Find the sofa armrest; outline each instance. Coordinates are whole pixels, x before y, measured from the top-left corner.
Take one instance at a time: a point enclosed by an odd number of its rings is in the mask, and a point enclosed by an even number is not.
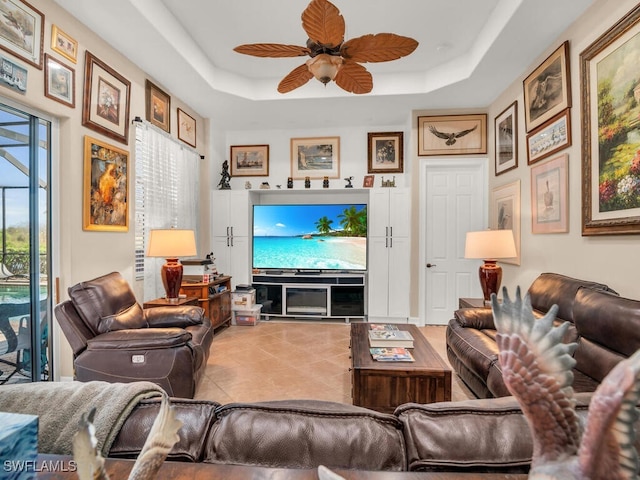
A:
[[[180,328],[146,328],[142,329],[133,329],[108,332],[97,336],[87,342],[87,350],[139,350],[162,349],[175,347],[186,345],[192,338],[191,334],[185,330]]]
[[[164,306],[147,309],[144,310],[144,317],[150,328],[160,328],[175,327],[184,328],[189,326],[200,325],[203,323],[204,309],[198,306],[184,305],[186,306]]]
[[[457,310],[454,314],[455,318],[461,326],[465,328],[486,329],[495,329],[492,308],[464,308]]]

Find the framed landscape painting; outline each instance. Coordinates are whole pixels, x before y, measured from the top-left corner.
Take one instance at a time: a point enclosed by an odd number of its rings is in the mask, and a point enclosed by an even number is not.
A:
[[[482,154],[487,153],[487,114],[482,114],[469,115],[429,116],[418,116],[418,156],[443,155]]]
[[[128,230],[128,164],[129,152],[85,135],[84,144],[84,182],[83,205],[83,230],[123,232]]]
[[[637,96],[640,91],[640,80],[637,64],[628,59],[640,56],[640,4],[597,39],[580,54],[581,82],[583,87],[581,107],[583,132],[582,145],[582,235],[635,234],[640,233],[640,126],[637,120],[640,113],[640,103]]]
[[[44,15],[30,4],[22,0],[3,0],[1,4],[0,27],[0,48],[25,61],[39,69],[43,68],[43,57]]]
[[[330,178],[339,178],[340,174],[340,137],[321,137],[317,138],[291,138],[291,177],[295,179],[302,179],[306,177],[310,179],[321,179],[326,176]]]
[[[381,133],[378,132],[374,133],[368,133],[368,173],[403,173],[403,132],[389,132]]]
[[[516,248],[517,256],[513,258],[501,259],[500,262],[519,265],[521,261],[520,252],[521,240],[521,218],[520,205],[521,201],[520,197],[521,193],[520,180],[493,188],[491,195],[491,215],[490,224],[492,229],[511,229],[513,233]]]
[[[83,125],[120,142],[128,145],[130,88],[131,84],[128,80],[88,51],[85,54],[85,75],[82,122]]]
[[[515,101],[497,116],[494,123],[495,125],[495,172],[496,176],[512,169],[517,168],[518,164],[517,139],[517,101]]]
[[[531,168],[531,198],[532,220],[532,233],[536,234],[543,233],[563,233],[568,232],[568,200],[568,158],[567,154],[563,154]]]
[[[231,176],[268,176],[269,172],[269,145],[245,145],[241,146],[230,146],[231,171]]]
[[[525,116],[526,131],[528,132],[545,122],[567,108],[571,106],[569,59],[569,43],[566,41],[558,48],[523,81],[524,94]]]

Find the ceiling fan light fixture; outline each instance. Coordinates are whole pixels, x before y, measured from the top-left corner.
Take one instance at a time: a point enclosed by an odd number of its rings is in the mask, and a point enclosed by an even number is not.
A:
[[[342,58],[338,56],[334,56],[326,54],[320,54],[306,61],[307,67],[314,77],[325,85],[331,81],[334,80],[343,62]]]

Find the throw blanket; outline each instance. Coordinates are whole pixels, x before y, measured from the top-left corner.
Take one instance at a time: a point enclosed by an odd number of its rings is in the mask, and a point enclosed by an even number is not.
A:
[[[102,451],[103,456],[107,456],[112,444],[129,414],[141,399],[164,395],[164,391],[158,386],[150,382],[118,383],[110,383],[98,381],[84,382],[44,382],[3,386],[0,390],[0,411],[35,415],[39,416],[38,453],[69,455],[73,454],[72,439],[79,426],[81,416],[88,413],[92,407],[97,407],[93,423],[96,429],[95,433],[98,443],[98,450]]]

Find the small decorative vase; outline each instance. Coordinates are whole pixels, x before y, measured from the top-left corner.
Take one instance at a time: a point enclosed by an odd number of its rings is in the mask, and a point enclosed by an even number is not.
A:
[[[310,177],[306,176],[304,182],[305,180],[305,188],[310,188]]]

